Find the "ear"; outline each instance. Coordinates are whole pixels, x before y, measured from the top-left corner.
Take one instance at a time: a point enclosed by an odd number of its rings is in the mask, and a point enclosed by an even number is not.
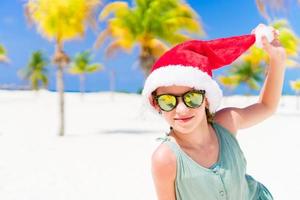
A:
[[[154,102],[154,99],[151,97],[149,97],[149,100],[151,104],[151,107],[152,105],[157,112],[161,112],[161,110],[157,104],[155,100]]]
[[[158,104],[154,104],[155,106],[154,107],[156,111],[160,114],[162,114],[162,113],[161,109],[156,105]]]
[[[154,107],[157,112],[161,112],[161,110],[156,103],[155,105],[154,103]]]

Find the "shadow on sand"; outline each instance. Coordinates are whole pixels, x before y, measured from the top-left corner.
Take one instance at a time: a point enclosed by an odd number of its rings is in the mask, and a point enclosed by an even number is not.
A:
[[[147,134],[158,133],[162,133],[165,131],[156,129],[151,130],[147,129],[149,130],[143,129],[112,129],[110,130],[103,130],[98,132],[98,133],[111,134]]]

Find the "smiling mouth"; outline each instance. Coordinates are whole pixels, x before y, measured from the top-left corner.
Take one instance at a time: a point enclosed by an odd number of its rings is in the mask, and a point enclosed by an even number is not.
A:
[[[174,120],[179,121],[185,122],[188,121],[194,117],[192,116],[193,117],[179,118],[174,118]]]

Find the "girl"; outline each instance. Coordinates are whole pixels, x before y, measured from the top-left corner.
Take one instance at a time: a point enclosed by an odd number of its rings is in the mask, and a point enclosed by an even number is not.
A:
[[[254,30],[255,34],[205,41],[194,40],[183,43],[174,47],[158,59],[146,80],[143,93],[152,107],[170,124],[170,131],[152,155],[152,173],[157,194],[158,200],[214,200],[218,199],[231,200],[273,200],[272,196],[265,186],[246,174],[246,161],[235,136],[238,130],[253,126],[271,116],[275,112],[280,99],[284,77],[286,55],[278,40],[278,33],[270,27],[260,25]],[[222,96],[222,92],[216,81],[212,79],[212,70],[222,67],[231,63],[256,42],[268,53],[270,62],[266,78],[257,103],[243,108],[228,107],[217,111]]]

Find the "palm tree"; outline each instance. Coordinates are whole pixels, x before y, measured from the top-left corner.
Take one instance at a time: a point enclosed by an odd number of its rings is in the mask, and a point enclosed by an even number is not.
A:
[[[106,20],[107,24],[107,28],[99,34],[94,46],[97,48],[108,38],[112,39],[106,50],[108,56],[112,55],[116,50],[121,49],[130,52],[136,43],[139,48],[139,59],[140,65],[145,75],[148,75],[151,67],[155,61],[163,52],[167,50],[167,44],[175,44],[187,40],[191,34],[204,35],[202,26],[199,22],[199,17],[188,4],[184,3],[180,0],[135,0],[135,5],[130,8],[126,2],[117,1],[106,5],[99,16],[100,21]],[[114,16],[109,18],[112,14]]]
[[[249,51],[240,58],[237,62],[233,64],[233,67],[229,71],[229,78],[236,77],[238,84],[245,83],[252,89],[257,90],[259,89],[259,82],[263,81],[262,74],[265,68],[267,71],[267,65],[269,61],[266,53],[261,49],[255,46],[252,46]],[[299,64],[292,58],[296,58],[298,54],[297,54],[299,46],[299,39],[289,26],[286,20],[279,20],[272,23],[271,25],[280,32],[279,39],[282,45],[285,49],[287,53],[288,57],[286,65],[290,67],[298,66]],[[224,80],[220,82],[224,85]]]
[[[300,106],[299,100],[300,88],[300,78],[299,80],[291,81],[290,80],[290,85],[293,90],[295,91],[296,95],[296,100],[297,98],[296,103],[296,109],[299,110]]]
[[[1,63],[5,63],[9,62],[9,59],[8,59],[6,50],[4,46],[0,44],[0,63],[3,62]]]
[[[239,78],[241,77],[237,76],[222,76],[222,75],[218,77],[218,81],[227,88],[230,90],[228,91],[231,91],[235,89],[238,86],[239,82]]]
[[[102,65],[98,63],[93,63],[91,64],[92,57],[91,56],[91,52],[89,51],[84,51],[80,53],[78,53],[75,57],[74,61],[71,65],[71,68],[69,69],[69,73],[79,75],[80,85],[80,91],[82,95],[82,97],[85,91],[85,78],[86,74],[91,73],[93,73],[102,69]]]
[[[259,84],[263,79],[262,77],[263,67],[261,64],[257,65],[253,65],[251,61],[245,61],[243,62],[239,62],[234,64],[230,71],[230,77],[235,77],[236,83],[234,84],[238,85],[244,83],[249,87],[247,88],[254,90],[258,90],[259,88]]]
[[[218,77],[218,81],[224,86],[225,86],[224,96],[228,96],[232,95],[233,90],[238,86],[239,82],[239,76],[222,76],[222,75]],[[227,100],[227,98],[224,98],[224,103],[226,106]]]
[[[218,79],[221,84],[228,88],[228,87],[232,89],[244,83],[248,86],[249,90],[258,90],[259,88],[259,83],[263,80],[262,76],[263,68],[265,67],[265,63],[267,59],[267,57],[266,53],[262,50],[256,47],[251,47],[249,51],[233,64],[233,65],[228,72],[227,70],[228,75],[219,76]]]
[[[270,22],[271,20],[271,18],[269,14],[271,12],[287,11],[289,7],[295,3],[297,3],[294,1],[297,1],[300,5],[300,0],[264,0],[255,0],[259,12],[264,18]]]
[[[57,89],[59,93],[60,117],[60,124],[59,135],[64,136],[64,89],[63,74],[64,68],[69,62],[69,57],[64,51],[64,43],[69,40],[84,36],[87,25],[95,26],[94,14],[99,3],[99,0],[63,0],[65,1],[57,0],[28,0],[25,6],[25,14],[30,23],[34,23],[37,27],[37,29],[43,36],[49,40],[54,41],[55,45],[55,51],[53,57],[53,62],[58,66],[56,75],[57,81]]]
[[[48,81],[47,72],[46,66],[48,65],[48,61],[45,57],[41,51],[36,51],[34,52],[33,52],[29,61],[29,64],[24,68],[20,70],[20,76],[30,81],[31,87],[31,88],[35,90],[39,90],[42,84],[45,88],[48,86]]]
[[[278,20],[274,21],[271,25],[280,32],[279,37],[279,39],[282,45],[285,49],[288,56],[287,65],[289,67],[294,67],[299,65],[295,59],[299,56],[298,55],[299,49],[300,39],[295,33],[290,26],[287,20],[285,20],[281,19],[283,20]]]

